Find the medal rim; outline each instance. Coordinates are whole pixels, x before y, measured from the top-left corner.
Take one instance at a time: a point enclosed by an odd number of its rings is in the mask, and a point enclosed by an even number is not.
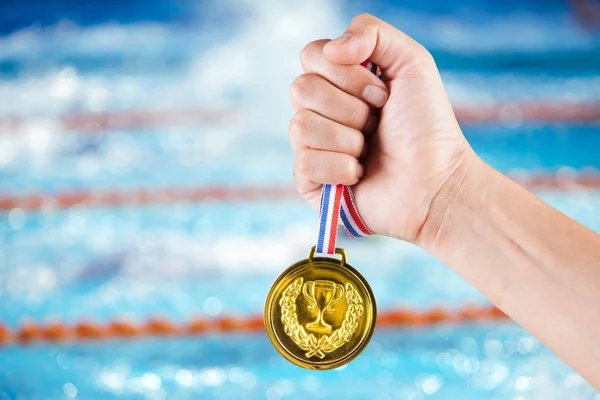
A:
[[[361,354],[372,338],[376,325],[377,309],[374,295],[372,290],[366,279],[353,267],[346,262],[346,256],[343,249],[336,248],[336,253],[342,256],[341,260],[328,257],[314,257],[315,251],[314,245],[309,254],[308,258],[298,261],[287,268],[278,276],[272,285],[267,295],[264,308],[264,323],[267,334],[271,342],[278,352],[286,359],[294,364],[309,370],[329,370],[347,364]],[[348,271],[361,283],[369,297],[372,307],[372,318],[367,332],[363,339],[354,350],[350,352],[345,356],[339,359],[327,363],[317,364],[302,360],[295,356],[284,347],[280,342],[273,326],[273,321],[270,314],[271,306],[274,299],[274,293],[277,289],[281,281],[294,270],[315,262],[323,262],[337,266]]]

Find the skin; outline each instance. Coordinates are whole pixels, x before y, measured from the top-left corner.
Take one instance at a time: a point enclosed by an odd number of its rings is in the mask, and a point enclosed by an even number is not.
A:
[[[307,45],[300,55],[304,72],[291,86],[291,99],[296,112],[289,126],[290,142],[295,153],[294,176],[298,191],[317,211],[322,183],[352,185],[358,209],[366,225],[374,232],[416,244],[440,259],[469,282],[504,312],[538,338],[594,386],[600,389],[600,341],[597,336],[600,326],[600,236],[557,211],[485,163],[475,154],[460,130],[434,61],[425,48],[394,27],[370,15],[362,14],[352,21],[345,34],[334,40],[318,40]],[[385,84],[358,63],[368,59],[380,66],[385,76]]]

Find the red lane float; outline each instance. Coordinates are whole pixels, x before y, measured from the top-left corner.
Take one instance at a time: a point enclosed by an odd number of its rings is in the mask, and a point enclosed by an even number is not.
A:
[[[146,321],[137,323],[120,320],[98,323],[87,321],[71,324],[64,324],[56,322],[46,324],[42,323],[26,322],[15,328],[11,328],[4,324],[0,323],[0,346],[13,344],[18,345],[30,344],[37,342],[72,342],[81,341],[104,340],[113,338],[132,339],[144,337],[197,336],[207,334],[231,333],[236,332],[256,332],[264,330],[263,318],[259,316],[247,316],[243,317],[225,316],[220,318],[210,319],[193,319],[186,322],[176,323],[162,318],[153,318]],[[460,323],[472,321],[495,321],[508,319],[507,315],[494,306],[479,306],[469,305],[459,309],[447,310],[440,308],[434,308],[430,310],[420,311],[401,309],[380,312],[377,319],[377,328],[384,328],[418,326],[424,326],[441,323]]]
[[[127,111],[114,111],[102,113],[87,113],[67,114],[56,117],[50,117],[50,122],[56,122],[59,130],[92,133],[105,130],[117,130],[175,126],[221,125],[237,121],[238,112],[233,109],[202,109],[166,109]],[[564,103],[554,102],[512,102],[508,103],[493,103],[489,105],[464,105],[455,107],[455,113],[459,121],[464,124],[497,123],[513,125],[524,122],[553,123],[600,124],[600,102],[575,103],[571,102]],[[35,118],[25,118],[14,116],[0,116],[0,134],[13,134],[25,128],[29,122],[36,122]],[[164,133],[168,131],[162,130],[158,132]]]
[[[144,189],[104,190],[77,191],[58,193],[40,193],[21,195],[0,194],[0,212],[18,208],[25,210],[56,209],[63,209],[78,205],[97,207],[105,206],[112,207],[169,204],[188,202],[192,203],[216,201],[240,201],[284,199],[291,199],[299,197],[294,187],[282,186],[254,186],[252,187],[210,187],[188,188],[157,188],[152,190]],[[508,173],[511,178],[529,190],[560,190],[567,191],[583,189],[600,189],[600,172],[592,168],[583,169],[579,171],[563,168],[554,173],[543,172],[539,173]]]
[[[290,187],[207,187],[205,188],[179,189],[157,189],[153,190],[139,189],[116,191],[87,191],[63,193],[43,193],[20,196],[9,196],[0,194],[0,211],[18,208],[25,210],[36,210],[46,208],[68,208],[76,205],[97,206],[137,206],[155,204],[168,204],[186,202],[198,203],[196,202],[271,199],[292,198],[298,194],[295,189]]]
[[[151,110],[127,111],[117,111],[101,113],[90,113],[68,114],[56,117],[42,118],[38,120],[34,118],[22,118],[14,116],[0,116],[0,134],[10,134],[17,133],[23,129],[27,129],[29,123],[36,123],[40,120],[58,124],[56,129],[84,133],[94,133],[106,130],[114,130],[137,129],[159,127],[180,126],[217,125],[227,124],[236,120],[237,116],[235,110],[229,109],[215,110],[207,109]],[[161,133],[167,132],[162,129]]]
[[[236,117],[234,110],[210,110],[199,109],[195,110],[165,110],[122,112],[116,112],[96,114],[80,114],[64,115],[59,119],[63,128],[68,130],[92,132],[101,130],[118,129],[134,129],[173,125],[193,126],[206,124],[211,125],[219,125],[233,122]]]

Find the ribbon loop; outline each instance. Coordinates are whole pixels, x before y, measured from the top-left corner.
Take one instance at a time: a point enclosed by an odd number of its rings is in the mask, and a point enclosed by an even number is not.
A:
[[[349,237],[354,238],[368,236],[373,234],[364,223],[360,217],[357,209],[355,203],[351,188],[343,185],[338,185],[324,184],[322,190],[320,203],[319,220],[319,231],[316,249],[316,253],[327,254],[335,254],[337,235],[337,228],[340,217],[345,229]],[[383,76],[379,67],[368,60],[360,64],[367,68],[379,78],[383,80]]]

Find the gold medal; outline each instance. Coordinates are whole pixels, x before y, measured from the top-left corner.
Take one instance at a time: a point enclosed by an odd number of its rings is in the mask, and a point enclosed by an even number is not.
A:
[[[359,355],[369,342],[374,331],[376,315],[375,299],[367,282],[355,269],[346,263],[346,255],[343,249],[336,249],[335,253],[341,255],[341,260],[327,257],[314,257],[316,248],[312,246],[308,258],[292,265],[279,276],[269,291],[265,306],[265,324],[269,338],[281,355],[294,364],[309,369],[319,370],[332,369],[347,363]]]
[[[337,228],[340,219],[350,237],[365,237],[373,234],[363,222],[355,206],[351,188],[343,185],[323,184],[321,192],[317,246],[312,247],[307,258],[291,266],[280,275],[271,288],[266,299],[264,319],[268,336],[279,353],[292,363],[305,368],[318,370],[333,369],[349,362],[360,354],[370,340],[375,327],[376,309],[374,296],[366,280],[353,268],[347,264],[344,250],[336,248]],[[360,63],[379,78],[383,79],[380,68],[368,61]],[[316,253],[341,255],[341,261],[327,257],[314,257]]]

